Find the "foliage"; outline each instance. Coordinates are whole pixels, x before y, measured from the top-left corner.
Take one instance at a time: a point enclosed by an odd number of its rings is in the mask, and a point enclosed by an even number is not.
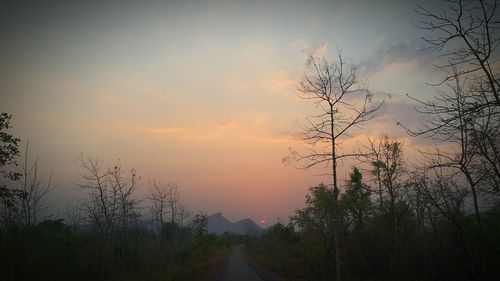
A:
[[[3,181],[0,190],[1,207],[3,223],[0,227],[0,280],[10,281],[15,280],[192,280],[197,278],[198,271],[213,258],[226,251],[229,245],[225,238],[207,234],[207,215],[200,212],[188,226],[189,212],[185,207],[178,206],[179,197],[177,187],[168,199],[170,221],[166,222],[162,219],[155,222],[161,226],[148,229],[146,221],[142,220],[135,191],[140,178],[134,169],[124,174],[119,163],[108,169],[103,168],[103,163],[96,158],[80,159],[80,167],[84,170],[81,188],[87,192],[87,196],[70,215],[72,225],[66,224],[62,219],[48,220],[38,223],[35,214],[39,201],[52,187],[50,177],[46,187],[40,189],[41,180],[37,178],[38,159],[32,165],[28,163],[28,144],[21,168],[22,174],[15,171],[16,159],[19,155],[18,144],[20,140],[5,132],[9,127],[11,116],[5,113],[0,116],[0,130],[1,144],[0,159],[2,178],[8,180],[9,185]],[[23,176],[22,189],[16,189],[11,183]],[[159,218],[153,213],[152,219]]]
[[[358,169],[354,168],[340,201],[340,209],[335,208],[336,201],[332,199],[332,189],[322,184],[311,188],[305,199],[306,206],[296,211],[288,226],[277,224],[268,228],[261,236],[247,242],[253,256],[289,280],[331,280],[336,273],[333,265],[335,260],[333,232],[335,220],[331,212],[337,211],[341,212],[343,232],[340,238],[340,248],[343,253],[343,278],[347,280],[472,280],[479,276],[477,270],[478,262],[483,266],[481,280],[495,280],[499,273],[500,263],[500,245],[495,237],[500,235],[500,213],[495,210],[483,215],[485,223],[480,227],[475,221],[474,215],[462,211],[455,213],[453,220],[448,217],[451,213],[440,213],[438,208],[451,203],[442,201],[437,206],[431,199],[421,198],[426,213],[424,221],[417,218],[417,206],[412,198],[418,191],[422,191],[423,186],[412,185],[414,179],[409,177],[403,182],[409,191],[401,195],[394,206],[396,237],[392,236],[392,214],[383,205],[376,202],[377,197],[369,193],[370,186],[362,182],[363,177]]]
[[[12,115],[5,113],[1,113],[0,116],[0,206],[1,218],[4,225],[9,224],[13,217],[19,210],[18,206],[16,204],[16,200],[26,197],[25,192],[12,186],[12,182],[19,180],[21,178],[21,174],[13,169],[13,167],[17,166],[16,158],[19,154],[18,144],[20,140],[7,132],[10,126]]]
[[[225,250],[230,246],[223,237],[204,234],[198,237],[191,228],[167,225],[165,234],[171,242],[175,238],[176,244],[169,243],[158,234],[141,229],[129,229],[125,235],[119,236],[109,236],[94,232],[87,232],[75,231],[61,220],[45,221],[35,226],[19,226],[7,232],[0,232],[0,279],[8,281],[13,280],[192,280],[196,278],[197,270],[207,263],[220,252]]]
[[[363,228],[365,220],[370,213],[373,206],[370,197],[371,193],[363,183],[362,180],[362,175],[358,168],[354,167],[353,171],[350,175],[350,181],[349,181],[345,192],[342,196],[342,200],[346,214],[349,220],[348,225],[353,225],[353,227],[359,230]]]

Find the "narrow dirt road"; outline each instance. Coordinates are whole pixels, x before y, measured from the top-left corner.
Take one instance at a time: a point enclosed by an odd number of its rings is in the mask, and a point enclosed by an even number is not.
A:
[[[243,257],[241,250],[241,246],[239,246],[234,248],[233,252],[226,267],[224,275],[221,281],[264,281],[255,271],[252,267],[249,266]]]

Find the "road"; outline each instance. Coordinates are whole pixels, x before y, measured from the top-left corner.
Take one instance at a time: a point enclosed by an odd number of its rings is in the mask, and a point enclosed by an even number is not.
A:
[[[239,246],[234,248],[233,252],[226,267],[225,272],[221,281],[264,281],[255,271],[253,268],[248,265],[244,258],[241,250],[241,246]]]

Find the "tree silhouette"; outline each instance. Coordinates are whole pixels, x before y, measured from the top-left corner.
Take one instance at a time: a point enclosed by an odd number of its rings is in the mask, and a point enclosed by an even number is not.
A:
[[[427,32],[424,39],[439,55],[445,62],[438,65],[444,78],[435,85],[436,94],[433,100],[422,100],[411,96],[420,106],[416,109],[424,115],[424,126],[417,130],[406,128],[412,136],[426,136],[438,142],[446,142],[454,144],[455,152],[436,150],[431,153],[439,156],[440,161],[435,161],[434,166],[447,166],[460,172],[468,183],[472,192],[477,222],[481,225],[480,210],[479,186],[483,186],[484,191],[494,195],[500,192],[500,116],[500,77],[498,73],[499,61],[500,25],[499,2],[492,0],[453,0],[448,2],[449,6],[445,9],[435,12],[421,6],[417,7],[416,12],[422,18],[416,25]]]
[[[324,58],[308,57],[308,69],[298,87],[299,97],[314,102],[319,112],[317,115],[306,117],[306,124],[301,126],[301,131],[296,137],[309,145],[305,153],[301,153],[291,149],[291,155],[283,160],[287,162],[299,163],[299,168],[308,169],[319,164],[331,165],[332,187],[335,205],[338,200],[339,191],[338,182],[338,161],[343,158],[360,155],[358,153],[344,154],[339,151],[342,139],[349,135],[351,130],[364,124],[373,118],[384,103],[380,102],[371,106],[373,94],[358,81],[355,66],[351,63],[347,63],[342,56],[339,49],[337,60],[331,64]],[[336,205],[334,209],[336,230],[334,230],[337,280],[341,280],[341,265],[339,233],[342,222],[340,210]]]
[[[21,190],[8,185],[2,180],[6,180],[11,183],[20,179],[21,174],[13,169],[13,167],[17,166],[16,158],[19,154],[18,144],[21,140],[6,132],[10,127],[10,123],[13,116],[7,113],[0,113],[0,174],[2,181],[0,184],[0,202],[2,205],[2,217],[4,225],[10,222],[13,215],[17,212],[16,201],[17,200],[26,196],[26,194]]]
[[[26,143],[23,160],[20,165],[23,180],[21,189],[26,195],[21,198],[22,218],[23,223],[27,225],[36,225],[41,215],[45,210],[44,206],[42,205],[43,201],[47,194],[53,190],[56,186],[52,184],[52,172],[50,172],[47,181],[39,177],[38,167],[39,169],[39,160],[37,157],[31,165],[29,162],[29,139]]]

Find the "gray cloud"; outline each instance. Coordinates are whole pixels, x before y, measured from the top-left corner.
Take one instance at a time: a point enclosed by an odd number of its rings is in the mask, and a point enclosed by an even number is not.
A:
[[[432,145],[432,140],[424,137],[412,137],[406,132],[405,128],[406,128],[412,131],[417,131],[422,128],[424,121],[424,116],[417,111],[418,105],[412,100],[404,95],[394,95],[386,93],[377,93],[376,96],[385,96],[385,104],[378,117],[374,121],[373,127],[377,128],[377,131],[373,132],[373,135],[379,137],[385,135],[396,138],[411,138],[412,143],[419,145]]]
[[[395,63],[413,63],[420,69],[432,69],[434,57],[430,50],[425,48],[422,44],[417,41],[409,43],[399,40],[401,41],[383,41],[373,54],[362,60],[358,65],[358,69],[362,75],[368,77]]]

